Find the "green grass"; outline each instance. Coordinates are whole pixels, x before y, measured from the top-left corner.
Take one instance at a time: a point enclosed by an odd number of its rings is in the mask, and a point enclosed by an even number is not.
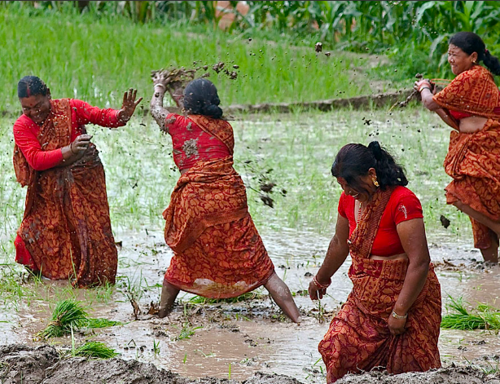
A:
[[[479,303],[476,307],[469,311],[466,307],[468,304],[464,302],[461,297],[456,299],[449,297],[450,302],[447,305],[448,314],[442,317],[441,328],[464,330],[484,329],[489,330],[496,330],[500,329],[500,310],[484,303]]]
[[[43,14],[31,14],[27,8],[0,7],[0,39],[3,43],[0,59],[0,85],[5,94],[0,101],[0,110],[20,111],[16,94],[17,81],[23,76],[31,74],[39,76],[46,81],[54,97],[74,97],[83,99],[95,105],[120,107],[123,92],[131,87],[138,88],[140,96],[145,96],[144,107],[152,95],[151,70],[167,67],[172,65],[192,67],[194,63],[211,66],[220,61],[225,62],[227,67],[238,65],[239,78],[231,81],[224,75],[217,76],[212,70],[210,79],[219,87],[222,104],[298,101],[306,101],[372,93],[366,78],[362,73],[368,66],[367,59],[359,55],[336,53],[329,57],[315,54],[314,47],[294,47],[280,41],[279,34],[276,41],[254,40],[229,35],[217,30],[193,32],[186,26],[179,29],[171,25],[149,24],[136,24],[124,18],[98,19],[89,15],[76,15],[47,13]]]

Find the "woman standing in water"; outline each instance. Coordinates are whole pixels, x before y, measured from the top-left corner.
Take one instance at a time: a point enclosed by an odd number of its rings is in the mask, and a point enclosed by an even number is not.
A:
[[[361,144],[348,144],[338,152],[331,172],[343,189],[339,204],[335,234],[330,243],[324,262],[308,287],[312,301],[322,298],[331,282],[331,277],[342,265],[350,253],[352,260],[348,275],[354,284],[346,302],[331,322],[329,329],[318,347],[327,368],[327,381],[331,384],[348,373],[359,373],[376,368],[384,369],[393,374],[414,371],[424,371],[441,366],[437,344],[440,330],[441,314],[441,301],[440,286],[431,264],[425,232],[421,205],[417,197],[406,186],[408,182],[402,168],[394,162],[392,156],[375,141],[367,147]]]
[[[500,227],[500,94],[492,75],[500,75],[500,62],[486,48],[481,38],[473,32],[460,32],[450,38],[448,52],[448,60],[455,78],[445,89],[433,96],[431,83],[427,80],[421,80],[415,83],[415,89],[421,93],[423,105],[428,109],[437,113],[443,121],[454,129],[451,133],[448,153],[444,162],[445,172],[454,179],[446,188],[447,203],[455,206],[469,216],[472,223],[475,247],[479,248],[485,261],[498,262],[498,252]],[[478,63],[483,62],[486,68]]]
[[[117,267],[117,252],[111,228],[106,190],[104,170],[95,145],[90,141],[92,137],[86,134],[85,124],[89,123],[112,128],[126,125],[142,98],[136,101],[136,91],[131,89],[124,93],[122,109],[101,109],[75,99],[52,99],[50,91],[42,80],[34,76],[26,76],[18,82],[18,95],[23,113],[16,121],[13,129],[15,144],[13,161],[17,180],[23,187],[28,186],[24,216],[15,241],[16,261],[34,272],[51,279],[72,279],[73,286],[86,287],[109,283],[114,284]]]
[[[264,285],[276,303],[292,321],[299,322],[299,312],[287,286],[277,275],[259,234],[248,211],[245,187],[241,178],[233,167],[233,156],[234,140],[232,126],[223,119],[216,87],[207,79],[195,79],[187,85],[182,95],[179,88],[173,96],[177,104],[185,110],[187,116],[170,113],[163,107],[163,99],[168,83],[159,72],[154,78],[154,93],[151,103],[151,112],[161,129],[172,136],[174,160],[181,174],[172,194],[170,204],[163,214],[166,221],[165,240],[175,253],[164,278],[160,304],[160,318],[169,313],[180,290],[211,298],[229,298],[238,296]]]

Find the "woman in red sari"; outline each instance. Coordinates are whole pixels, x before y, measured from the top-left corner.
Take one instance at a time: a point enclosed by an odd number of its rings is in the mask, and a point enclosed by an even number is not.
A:
[[[211,82],[205,79],[196,79],[187,85],[181,98],[179,94],[173,96],[176,101],[186,111],[187,116],[170,113],[163,107],[163,99],[167,84],[164,77],[158,75],[154,78],[155,89],[151,104],[152,114],[161,129],[172,136],[174,160],[181,174],[172,194],[170,204],[163,214],[166,221],[165,240],[175,253],[164,277],[159,316],[164,317],[169,313],[180,290],[215,299],[236,297],[263,285],[283,311],[292,321],[299,322],[299,312],[287,286],[277,275],[259,234],[248,211],[246,192],[242,179],[233,167],[234,136],[231,125],[223,119],[216,88]]]
[[[328,331],[318,346],[327,370],[327,382],[332,383],[348,373],[357,373],[374,369],[384,369],[394,374],[412,371],[423,371],[441,366],[438,345],[441,317],[441,301],[440,286],[431,264],[426,239],[421,205],[418,199],[406,186],[408,182],[401,167],[396,164],[390,154],[381,148],[377,142],[373,142],[367,147],[361,144],[348,144],[338,152],[331,172],[343,189],[339,204],[335,234],[330,243],[324,262],[308,287],[311,300],[322,298],[331,282],[331,277],[345,261],[349,253],[352,259],[349,276],[353,283],[353,289],[346,302],[332,321]]]
[[[471,220],[474,238],[474,246],[480,250],[485,261],[498,262],[498,252],[500,228],[500,94],[492,75],[500,75],[500,62],[485,47],[484,43],[479,36],[471,32],[461,32],[454,35],[449,41],[448,60],[456,77],[445,89],[434,95],[431,83],[427,80],[422,80],[415,83],[415,89],[421,92],[423,106],[437,113],[443,121],[454,129],[451,133],[448,153],[444,162],[445,172],[454,179],[446,188],[447,203],[452,204],[469,216]],[[480,65],[481,60],[488,69]]]
[[[17,180],[23,187],[28,186],[24,217],[15,240],[16,260],[34,272],[51,279],[71,279],[74,286],[87,287],[108,283],[114,284],[117,267],[117,252],[111,228],[103,167],[94,144],[90,142],[91,136],[86,134],[85,124],[90,123],[108,127],[122,127],[131,117],[140,99],[136,102],[136,91],[125,92],[121,110],[99,109],[79,100],[71,99],[51,99],[50,89],[36,76],[26,76],[18,82],[18,95],[23,112],[14,125],[15,148],[13,161]]]

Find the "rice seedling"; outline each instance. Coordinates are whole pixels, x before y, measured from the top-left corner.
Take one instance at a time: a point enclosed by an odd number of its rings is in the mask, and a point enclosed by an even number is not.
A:
[[[200,296],[197,295],[189,298],[188,303],[191,304],[206,304],[229,303],[236,303],[255,300],[261,300],[268,296],[260,292],[254,290],[233,298],[217,299],[213,299]]]
[[[450,303],[446,305],[448,312],[453,312],[442,317],[441,328],[464,330],[484,329],[489,330],[496,330],[500,329],[500,310],[484,303],[478,303],[477,307],[470,311],[466,310],[466,305],[461,297],[456,299],[449,296]]]
[[[107,359],[112,358],[119,355],[114,349],[110,348],[105,344],[101,342],[91,341],[82,345],[74,350],[73,356],[77,357],[81,357],[103,359]]]
[[[161,350],[160,349],[160,341],[158,341],[154,340],[153,343],[153,351],[156,357],[157,356],[159,355]]]
[[[181,330],[179,336],[177,336],[176,340],[187,340],[191,338],[195,333],[196,329],[200,329],[204,328],[202,326],[192,327],[192,326],[189,322],[185,322],[183,325]]]
[[[120,322],[103,319],[97,319],[89,318],[88,314],[81,304],[81,302],[70,299],[59,301],[54,310],[48,325],[43,331],[39,332],[37,336],[43,339],[48,339],[54,337],[60,337],[71,333],[75,330],[83,328],[101,328],[113,326],[122,324]]]

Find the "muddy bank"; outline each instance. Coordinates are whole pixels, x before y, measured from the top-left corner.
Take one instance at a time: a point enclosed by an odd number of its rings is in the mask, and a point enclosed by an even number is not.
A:
[[[3,384],[55,384],[64,383],[81,384],[85,383],[162,384],[187,384],[191,383],[222,384],[300,384],[301,382],[293,378],[283,375],[256,373],[249,379],[242,381],[209,377],[191,380],[169,370],[159,369],[150,363],[143,363],[136,360],[125,360],[118,358],[107,360],[96,360],[81,358],[67,358],[61,357],[54,347],[46,345],[35,348],[16,344],[0,347],[0,379]],[[349,375],[338,381],[339,384],[384,383],[390,384],[394,383],[419,384],[423,382],[430,383],[443,383],[466,384],[484,383],[495,384],[500,383],[500,374],[486,375],[482,372],[470,367],[451,367],[422,373],[408,373],[397,375],[389,375],[383,372],[373,372],[360,375]]]
[[[500,374],[486,375],[482,372],[470,367],[450,367],[421,373],[421,372],[406,373],[397,375],[392,375],[382,372],[376,372],[366,373],[362,375],[347,375],[335,383],[340,384],[398,384],[402,383],[409,384],[420,384],[424,383],[435,384],[477,384],[481,383],[496,384],[500,384]]]
[[[107,360],[94,360],[82,358],[61,358],[55,348],[47,345],[35,348],[15,344],[0,347],[0,379],[3,384],[58,384],[62,383],[81,384],[85,383],[142,384],[182,384],[197,383],[216,384],[220,383],[235,384],[239,383],[252,384],[299,384],[300,382],[295,379],[280,375],[257,373],[251,378],[242,382],[233,380],[212,378],[208,377],[199,379],[191,380],[167,370],[156,368],[152,363],[142,363],[135,360],[125,360],[118,358]]]

